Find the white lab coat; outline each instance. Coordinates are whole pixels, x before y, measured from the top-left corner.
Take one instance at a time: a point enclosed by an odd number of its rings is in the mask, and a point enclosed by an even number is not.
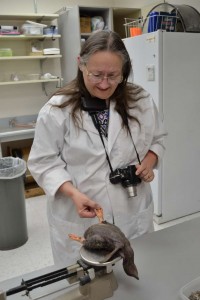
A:
[[[88,219],[80,218],[71,200],[57,192],[58,188],[66,181],[72,181],[73,185],[92,199],[100,204],[104,211],[104,217],[108,222],[115,223],[124,233],[130,239],[134,238],[147,232],[153,230],[153,205],[150,184],[143,182],[137,186],[137,197],[128,198],[126,190],[120,184],[112,185],[109,180],[110,169],[106,158],[105,151],[98,133],[88,113],[83,111],[82,115],[83,121],[79,128],[76,127],[70,114],[71,110],[69,106],[64,108],[52,107],[52,104],[60,104],[66,101],[66,96],[53,96],[40,111],[36,125],[35,136],[28,163],[28,167],[38,184],[44,189],[48,199],[47,204],[47,212],[50,229],[50,235],[54,259],[56,263],[67,264],[78,256],[79,243],[68,239],[68,234],[73,233],[82,236],[85,230],[91,225],[98,222],[97,218]],[[156,107],[150,95],[143,91],[143,98],[137,102],[137,106],[130,112],[139,122],[133,120],[129,122],[132,136],[141,160],[143,159],[149,149],[155,152],[160,160],[164,151],[163,140],[164,132],[160,123]],[[104,138],[105,144],[113,169],[126,167],[131,164],[138,164],[138,162],[132,141],[126,130],[121,128],[121,118],[114,108],[114,103],[111,102],[109,120],[108,139]]]

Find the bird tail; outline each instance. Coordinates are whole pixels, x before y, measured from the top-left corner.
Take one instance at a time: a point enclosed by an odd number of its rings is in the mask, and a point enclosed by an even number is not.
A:
[[[123,266],[125,273],[129,276],[135,277],[138,281],[139,280],[138,271],[136,266],[134,262],[134,252],[130,245],[127,245],[124,250],[122,255],[121,255],[123,259]]]

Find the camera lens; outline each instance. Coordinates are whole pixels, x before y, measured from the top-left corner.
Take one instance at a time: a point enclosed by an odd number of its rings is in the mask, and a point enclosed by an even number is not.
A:
[[[131,186],[127,186],[126,189],[128,194],[128,198],[136,197],[137,195],[137,187],[136,186],[130,185]]]

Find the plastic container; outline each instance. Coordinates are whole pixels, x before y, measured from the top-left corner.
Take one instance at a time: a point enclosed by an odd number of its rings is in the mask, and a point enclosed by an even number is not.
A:
[[[5,57],[10,56],[8,57],[12,56],[12,50],[9,48],[0,48],[0,57]]]
[[[102,16],[95,16],[91,18],[91,30],[94,31],[99,30],[103,30],[105,26],[105,24],[104,20]]]
[[[154,11],[150,13],[148,19],[149,20],[148,25],[148,32],[152,32],[156,31],[160,29],[167,31],[173,32],[175,31],[176,19],[176,13],[160,12]]]
[[[139,27],[131,27],[130,30],[130,36],[132,37],[137,36],[142,34],[142,29]]]
[[[27,242],[28,238],[27,224],[26,217],[25,201],[24,190],[24,180],[23,178],[26,171],[26,162],[19,158],[9,157],[0,158],[0,218],[0,250],[8,250],[16,248],[21,246]]]
[[[38,26],[29,24],[24,24],[22,27],[23,34],[26,35],[43,35],[43,28],[42,26]]]
[[[44,28],[43,29],[43,34],[46,35],[51,35],[58,34],[58,30],[57,26],[52,25]]]
[[[191,294],[197,291],[200,291],[200,277],[199,277],[195,279],[183,286],[180,290],[180,295],[181,299],[186,300],[190,300],[189,298]]]
[[[36,74],[38,73],[34,74],[28,74],[24,75],[26,79],[24,80],[39,80],[41,78],[41,74]]]

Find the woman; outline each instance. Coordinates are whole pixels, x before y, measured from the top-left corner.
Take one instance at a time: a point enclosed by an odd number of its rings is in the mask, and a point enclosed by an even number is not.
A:
[[[77,242],[68,239],[68,233],[82,235],[87,228],[98,221],[95,217],[95,208],[103,207],[104,217],[108,222],[113,223],[119,227],[130,240],[153,229],[153,205],[150,184],[154,177],[153,169],[157,166],[164,153],[163,139],[164,133],[160,125],[157,109],[150,95],[141,87],[127,82],[131,69],[131,64],[129,56],[122,40],[116,33],[109,31],[100,31],[91,35],[83,45],[78,61],[79,67],[77,77],[63,88],[55,93],[41,110],[38,117],[33,145],[29,157],[28,166],[37,183],[44,189],[48,199],[47,206],[52,248],[55,263],[69,264],[77,257],[79,246]],[[127,190],[122,183],[122,178],[118,175],[118,183],[113,184],[110,180],[110,173],[125,173],[131,165],[136,165],[137,196],[129,198]],[[96,112],[91,115],[88,111]]]

